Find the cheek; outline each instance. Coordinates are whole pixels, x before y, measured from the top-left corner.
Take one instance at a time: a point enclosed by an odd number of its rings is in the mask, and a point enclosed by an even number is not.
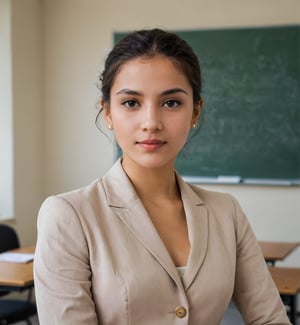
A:
[[[174,116],[174,118],[170,118],[168,121],[169,127],[171,127],[175,132],[181,135],[188,134],[191,126],[192,114],[180,114],[182,115]]]
[[[173,131],[171,137],[170,136],[171,143],[177,147],[182,148],[185,144],[187,140],[189,134],[190,128],[189,123],[184,123],[180,122],[182,123],[173,123],[172,127]]]
[[[123,114],[114,114],[112,111],[112,118],[115,136],[118,143],[121,146],[127,142],[131,139],[137,126],[137,122],[135,118],[133,116],[129,117]]]
[[[138,123],[139,122],[137,118],[133,117],[134,116],[129,117],[125,115],[121,115],[121,114],[119,115],[114,117],[113,115],[112,118],[112,119],[115,131],[126,132],[127,132],[137,127]]]

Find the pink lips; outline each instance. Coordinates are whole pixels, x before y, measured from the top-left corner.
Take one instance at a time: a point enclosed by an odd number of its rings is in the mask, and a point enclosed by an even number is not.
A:
[[[148,150],[154,150],[159,148],[165,144],[166,144],[166,141],[164,141],[156,139],[144,139],[146,140],[138,141],[135,143],[137,144]]]

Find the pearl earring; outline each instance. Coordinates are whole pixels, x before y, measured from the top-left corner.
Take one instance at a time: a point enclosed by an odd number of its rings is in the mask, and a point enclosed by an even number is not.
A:
[[[108,127],[110,130],[113,130],[113,128],[112,124],[109,124]]]

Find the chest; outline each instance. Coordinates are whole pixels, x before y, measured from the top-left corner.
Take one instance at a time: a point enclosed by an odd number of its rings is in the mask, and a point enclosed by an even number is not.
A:
[[[98,244],[93,246],[98,248],[91,252],[92,258],[91,262],[93,283],[93,294],[96,304],[96,309],[103,324],[147,324],[147,318],[150,324],[163,324],[176,324],[177,319],[174,310],[179,306],[184,306],[188,311],[187,322],[182,324],[200,324],[200,319],[204,321],[204,314],[199,314],[199,310],[205,310],[209,308],[216,308],[211,314],[221,318],[231,298],[234,284],[234,256],[230,255],[231,248],[222,246],[216,238],[215,234],[208,234],[206,243],[199,238],[198,243],[205,252],[200,253],[198,257],[205,256],[202,263],[198,268],[197,254],[189,254],[189,264],[183,279],[179,275],[167,249],[157,232],[152,223],[138,230],[132,225],[125,224],[120,217],[109,220],[109,225],[104,226],[106,230],[103,234],[103,227],[93,229],[94,235],[98,232],[97,237]],[[216,293],[223,298],[216,301],[215,297]],[[186,282],[191,282],[190,286],[186,287]],[[209,232],[209,227],[205,230]],[[192,277],[192,281],[187,280]]]
[[[188,231],[186,218],[185,213],[182,202],[179,201],[175,203],[167,203],[158,205],[146,203],[145,206],[147,213],[157,232],[168,252],[173,261],[176,266],[186,266],[190,249],[190,242],[188,236]]]

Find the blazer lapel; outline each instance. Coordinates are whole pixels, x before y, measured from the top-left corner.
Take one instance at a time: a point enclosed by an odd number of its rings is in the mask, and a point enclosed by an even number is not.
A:
[[[201,266],[204,261],[206,255],[208,243],[208,213],[207,209],[199,195],[195,193],[191,186],[185,183],[180,176],[177,175],[177,179],[180,189],[187,221],[189,239],[191,248],[188,260],[187,269],[183,277],[183,283],[186,291],[194,280]]]
[[[123,209],[119,211],[118,216],[134,235],[139,242],[151,253],[160,264],[169,274],[178,285],[182,286],[179,275],[173,262],[165,246],[157,232],[152,222],[144,208],[140,200],[138,200],[133,206],[127,209]]]
[[[103,182],[107,197],[108,204],[113,208],[116,214],[129,229],[140,243],[150,252],[172,278],[178,286],[182,288],[182,282],[174,264],[165,246],[157,232],[141,201],[137,195],[133,186],[122,168],[120,161],[118,161],[115,165],[103,179]]]

